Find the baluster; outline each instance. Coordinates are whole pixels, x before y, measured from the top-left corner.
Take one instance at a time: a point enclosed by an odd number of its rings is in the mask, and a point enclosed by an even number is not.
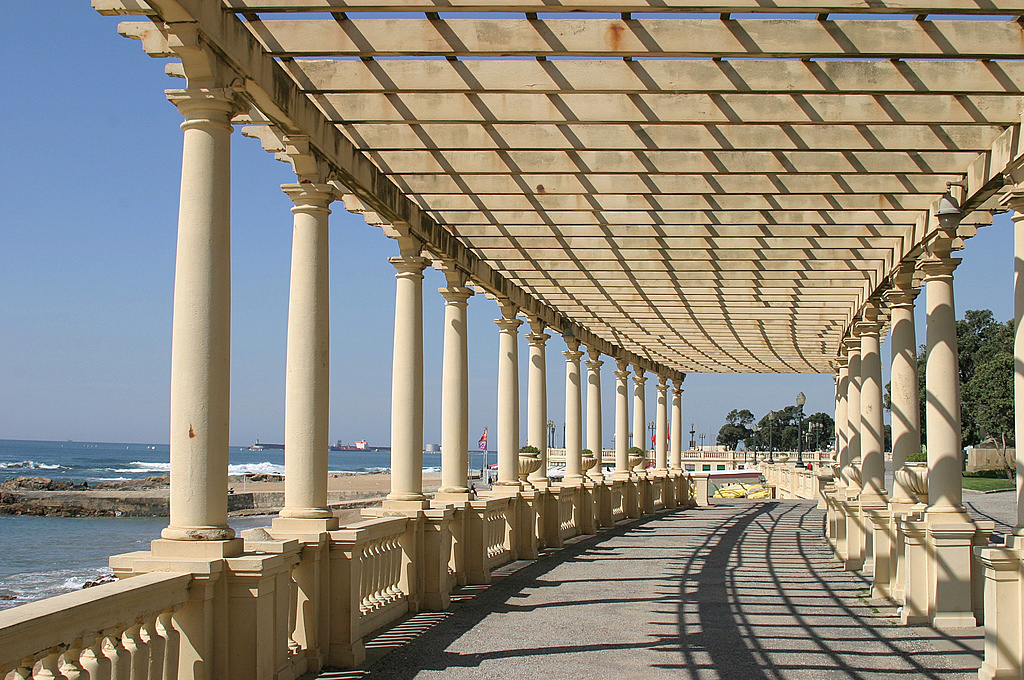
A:
[[[158,614],[156,631],[158,636],[164,641],[162,672],[158,675],[154,675],[154,680],[178,680],[178,665],[180,646],[180,635],[173,623],[173,616],[174,608],[170,608]]]
[[[302,646],[296,639],[296,632],[299,626],[298,604],[299,594],[299,585],[296,576],[301,563],[301,552],[299,560],[290,569],[289,587],[288,618],[288,648],[290,656],[295,656],[301,652]]]
[[[379,582],[378,591],[381,604],[384,605],[390,602],[392,598],[392,580],[390,570],[390,565],[392,554],[392,539],[388,537],[381,540],[379,547],[380,557],[378,563]]]
[[[61,671],[67,680],[88,680],[88,674],[83,670],[80,659],[82,651],[82,639],[79,638],[74,641],[63,654],[64,664]]]
[[[103,646],[104,637],[100,633],[90,646],[84,650],[80,658],[83,669],[87,673],[90,680],[109,680],[111,676],[111,671],[110,660],[104,655]]]
[[[143,676],[150,680],[162,680],[163,658],[165,643],[156,630],[156,615],[150,615],[141,628],[141,634],[143,639],[149,648],[147,675]]]
[[[125,648],[130,658],[130,680],[147,680],[149,665],[149,658],[150,654],[149,647],[141,638],[141,623],[134,623],[125,633]]]
[[[401,580],[401,573],[403,561],[403,552],[401,542],[399,536],[393,536],[390,542],[390,559],[391,567],[389,575],[389,590],[390,600],[400,599],[402,595],[400,584]]]
[[[373,599],[371,595],[375,581],[374,580],[372,550],[372,543],[368,543],[363,548],[360,569],[360,573],[361,577],[360,582],[360,609],[365,613],[372,611],[374,604]]]
[[[40,680],[66,680],[60,669],[60,657],[61,649],[56,647],[49,650],[42,659],[41,665],[41,669],[34,677]]]
[[[124,647],[120,632],[109,633],[106,639],[107,647],[104,651],[106,656],[110,660],[111,680],[130,680],[131,666],[130,652]]]
[[[32,669],[36,661],[31,657],[27,657],[21,660],[21,665],[14,669],[14,676],[15,680],[29,680],[32,675]]]

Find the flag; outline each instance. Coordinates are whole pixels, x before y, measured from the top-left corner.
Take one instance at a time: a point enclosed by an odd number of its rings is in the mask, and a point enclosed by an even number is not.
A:
[[[487,443],[488,429],[489,428],[485,427],[481,436],[479,440],[478,445],[479,450],[483,451],[487,451]]]

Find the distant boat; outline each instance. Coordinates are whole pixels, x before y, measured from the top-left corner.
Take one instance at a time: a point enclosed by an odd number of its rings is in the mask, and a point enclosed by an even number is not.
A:
[[[348,444],[344,444],[339,440],[335,446],[328,447],[331,451],[368,451],[368,444],[366,440],[358,440],[352,445]]]
[[[261,443],[258,438],[255,443],[247,448],[250,451],[277,450],[284,450],[285,447],[284,444],[271,444]]]

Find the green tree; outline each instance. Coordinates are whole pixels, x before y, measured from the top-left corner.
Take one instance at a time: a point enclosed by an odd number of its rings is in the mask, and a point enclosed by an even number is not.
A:
[[[730,450],[736,450],[740,441],[747,442],[753,433],[751,426],[756,418],[748,409],[734,409],[726,415],[726,424],[722,426],[717,436],[717,443],[726,447]]]

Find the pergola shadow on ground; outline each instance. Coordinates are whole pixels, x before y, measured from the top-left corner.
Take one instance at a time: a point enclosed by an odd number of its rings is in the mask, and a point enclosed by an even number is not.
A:
[[[517,562],[498,571],[490,587],[473,586],[456,594],[457,605],[447,612],[414,615],[368,642],[369,664],[362,670],[325,672],[319,677],[403,680],[430,678],[689,678],[693,679],[846,678],[974,678],[981,661],[981,629],[942,632],[923,627],[900,627],[892,609],[868,602],[869,580],[841,569],[831,558],[827,543],[821,538],[822,513],[806,501],[726,501],[707,508],[670,511],[575,542],[535,562]]]

